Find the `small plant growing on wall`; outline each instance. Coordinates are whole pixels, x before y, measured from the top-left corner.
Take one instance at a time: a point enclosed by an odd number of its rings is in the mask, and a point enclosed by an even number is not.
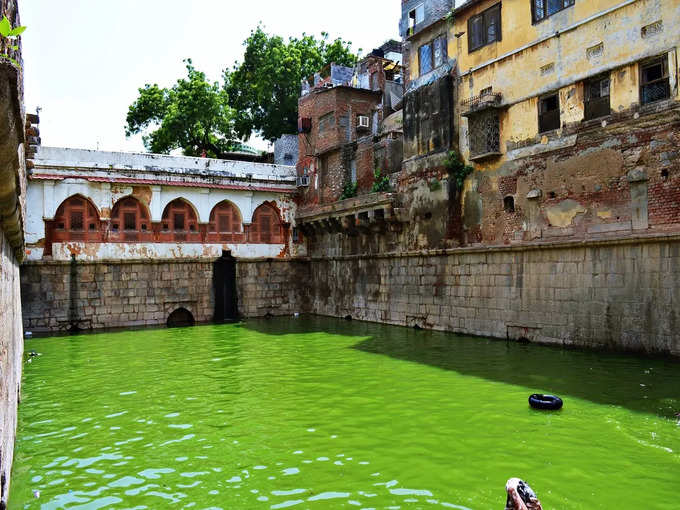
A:
[[[382,192],[386,192],[390,190],[389,176],[382,175],[380,168],[376,168],[374,172],[374,180],[371,191],[373,193]]]
[[[10,56],[10,51],[18,51],[19,47],[16,40],[27,28],[24,26],[19,26],[12,28],[9,20],[5,15],[0,22],[0,41],[3,43],[0,50],[0,61],[8,61],[17,68],[21,67],[17,60]]]
[[[456,191],[461,191],[465,180],[469,174],[473,172],[473,168],[469,165],[465,165],[460,155],[457,151],[449,151],[446,159],[444,165],[448,171],[451,180],[455,187]]]
[[[358,187],[357,182],[347,181],[344,186],[343,192],[339,200],[343,200],[355,197],[357,195],[357,191]]]

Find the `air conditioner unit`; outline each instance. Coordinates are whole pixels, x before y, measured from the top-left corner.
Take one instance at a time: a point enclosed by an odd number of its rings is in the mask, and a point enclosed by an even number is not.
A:
[[[309,178],[308,174],[303,176],[298,176],[297,179],[297,187],[308,187],[309,185]]]
[[[370,125],[369,117],[360,115],[359,117],[358,115],[358,126],[356,126],[360,129],[369,129]]]

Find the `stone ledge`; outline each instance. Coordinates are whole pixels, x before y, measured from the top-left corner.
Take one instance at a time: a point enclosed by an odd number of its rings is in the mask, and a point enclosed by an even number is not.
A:
[[[680,242],[680,234],[654,234],[644,235],[637,234],[634,236],[626,237],[618,236],[609,238],[603,237],[596,239],[585,239],[569,241],[558,241],[525,243],[521,245],[478,246],[431,250],[363,254],[342,256],[316,257],[312,256],[305,258],[311,262],[371,259],[406,258],[476,254],[487,254],[511,252],[524,252],[557,249],[587,248],[637,244],[649,244],[663,242]]]

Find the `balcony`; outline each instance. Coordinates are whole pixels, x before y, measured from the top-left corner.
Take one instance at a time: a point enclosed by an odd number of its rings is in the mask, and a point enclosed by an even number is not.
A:
[[[461,104],[463,112],[460,114],[465,117],[468,117],[482,111],[485,111],[491,109],[501,109],[502,95],[501,93],[486,92],[477,96],[472,97],[462,101]]]
[[[352,236],[377,234],[389,231],[398,231],[404,221],[404,211],[396,206],[396,195],[392,193],[373,193],[340,201],[328,205],[310,207],[298,210],[296,218],[297,227],[301,229],[304,234],[311,237],[327,233],[344,233]]]

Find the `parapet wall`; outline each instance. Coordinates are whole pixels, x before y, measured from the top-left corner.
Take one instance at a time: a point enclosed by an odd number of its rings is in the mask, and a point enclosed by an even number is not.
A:
[[[461,249],[404,254],[316,258],[311,261],[311,280],[305,284],[314,313],[340,317],[350,315],[355,319],[498,338],[519,339],[562,345],[680,355],[680,309],[677,304],[680,281],[680,236],[621,241],[551,244],[491,249]]]

